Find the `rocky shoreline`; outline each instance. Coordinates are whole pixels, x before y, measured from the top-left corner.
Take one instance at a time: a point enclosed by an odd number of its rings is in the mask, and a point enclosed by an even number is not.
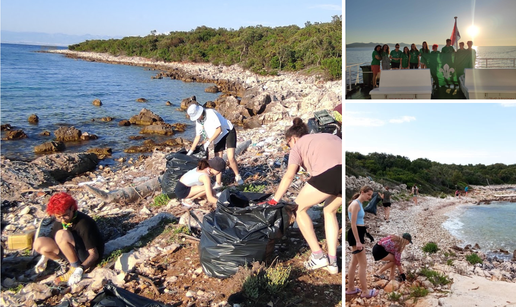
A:
[[[161,78],[165,77],[190,82],[216,83],[218,93],[222,92],[224,97],[231,96],[242,98],[238,103],[253,112],[252,116],[260,115],[255,119],[258,125],[272,123],[290,117],[298,116],[306,120],[311,116],[310,112],[322,109],[331,109],[336,105],[342,102],[342,81],[326,81],[317,75],[308,76],[297,73],[281,72],[276,76],[261,76],[245,70],[237,65],[227,66],[204,63],[183,63],[158,61],[140,57],[115,56],[105,53],[82,52],[67,50],[49,50],[44,52],[63,54],[68,57],[89,61],[145,67],[159,71],[154,78]],[[269,110],[260,112],[264,104],[270,104]],[[269,96],[269,101],[264,96]]]
[[[95,153],[51,154],[31,162],[10,161],[2,157],[2,178],[10,180],[2,180],[2,242],[14,233],[35,231],[41,225],[40,233],[44,235],[50,231],[50,223],[45,214],[45,207],[50,196],[57,191],[67,191],[77,200],[80,210],[96,218],[105,236],[107,251],[117,250],[124,246],[132,246],[134,250],[114,259],[112,263],[87,273],[88,277],[76,286],[60,291],[44,285],[49,279],[39,280],[33,269],[37,257],[22,251],[6,251],[3,267],[1,305],[24,306],[38,304],[55,305],[61,300],[67,300],[74,306],[85,306],[102,288],[108,279],[136,294],[149,286],[148,275],[155,290],[147,296],[160,301],[175,302],[174,306],[190,306],[194,302],[208,306],[234,306],[228,303],[228,295],[242,286],[241,276],[222,281],[204,276],[199,265],[195,238],[186,236],[178,245],[171,244],[167,236],[160,236],[148,243],[141,243],[147,232],[170,220],[177,221],[181,226],[188,222],[188,211],[192,210],[199,218],[214,209],[213,205],[201,201],[199,207],[191,209],[182,206],[177,199],[172,199],[161,205],[156,205],[155,198],[161,194],[161,189],[154,190],[132,202],[108,202],[89,192],[85,185],[89,185],[103,191],[110,191],[138,185],[161,176],[166,168],[166,155],[177,150],[171,147],[164,146],[155,148],[151,154],[117,160],[113,166],[99,166]],[[274,192],[285,170],[285,156],[289,151],[284,145],[284,132],[292,123],[293,117],[299,116],[306,120],[313,116],[313,110],[331,109],[341,102],[341,82],[319,82],[317,78],[287,74],[276,77],[261,77],[241,70],[237,67],[225,68],[202,64],[169,64],[177,65],[197,76],[208,76],[212,82],[217,78],[227,78],[249,89],[267,93],[274,98],[270,101],[282,110],[263,113],[263,118],[268,118],[254,128],[239,130],[237,144],[250,143],[246,151],[237,157],[240,173],[246,185],[251,187],[262,186],[265,192]],[[295,290],[306,297],[307,304],[318,295],[328,296],[339,305],[342,274],[330,275],[321,272],[300,277],[305,281]],[[304,253],[303,241],[300,232],[276,247],[284,251],[294,247],[296,253]],[[306,178],[301,173],[296,178],[286,195],[286,199],[294,199]],[[157,64],[126,57],[120,64],[145,66]],[[227,170],[223,176],[223,183],[233,188],[234,174]],[[103,55],[91,54],[89,60],[109,62],[113,59]],[[296,266],[302,264],[299,257],[290,256],[289,260]],[[174,266],[164,265],[159,262],[174,261]],[[320,282],[326,286],[310,287]]]
[[[377,215],[366,214],[366,224],[374,238],[378,239],[391,234],[411,233],[414,242],[403,252],[402,261],[404,269],[410,277],[407,282],[388,281],[375,279],[373,275],[381,267],[380,263],[375,263],[371,253],[374,243],[366,239],[366,247],[368,263],[368,285],[381,290],[377,298],[368,300],[369,303],[375,303],[381,306],[418,306],[457,306],[458,301],[470,302],[479,292],[486,296],[478,306],[493,306],[491,301],[516,303],[516,297],[510,291],[499,297],[491,297],[489,285],[509,289],[516,286],[516,258],[511,261],[505,261],[489,257],[481,251],[479,246],[465,246],[444,228],[443,224],[456,209],[462,205],[482,203],[486,200],[497,199],[494,195],[515,185],[485,187],[471,186],[474,193],[460,199],[449,197],[443,199],[427,196],[420,196],[416,207],[407,191],[394,188],[393,204],[391,211],[391,220],[388,224],[383,218],[383,207],[378,208]],[[364,183],[375,187],[376,192],[384,188],[366,178],[346,177],[346,189],[357,191]],[[445,284],[434,284],[431,279],[420,274],[423,268],[437,272],[442,276],[446,276],[450,282]],[[476,291],[468,289],[457,289],[455,285],[462,284],[466,281],[476,280],[480,278],[488,283]],[[366,303],[363,299],[347,295],[346,301],[352,306],[361,306]],[[429,242],[435,242],[439,250],[435,253],[425,253],[422,248]],[[416,300],[414,296],[415,287],[425,288],[429,294]],[[472,254],[477,254],[484,262],[472,265],[465,258]],[[349,247],[347,247],[345,267],[349,267],[350,258]]]

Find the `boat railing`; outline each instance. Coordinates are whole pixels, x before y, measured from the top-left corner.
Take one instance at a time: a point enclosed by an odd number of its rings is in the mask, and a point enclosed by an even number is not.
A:
[[[348,87],[348,90],[351,91],[352,89],[352,85],[356,85],[360,83],[360,66],[369,63],[367,62],[361,62],[363,63],[351,64],[346,66],[346,83]],[[355,67],[356,69],[356,79],[353,75],[352,77],[352,72],[355,72]]]
[[[516,68],[516,58],[476,58],[475,68]],[[363,62],[361,63],[351,64],[346,66],[346,86],[348,91],[352,91],[352,86],[359,84],[364,80],[361,77],[361,73],[373,73],[369,71],[361,72],[360,66],[365,65],[370,65],[369,62]]]
[[[476,63],[475,67],[478,68],[508,68],[513,67],[511,68],[516,68],[516,58],[476,58]]]

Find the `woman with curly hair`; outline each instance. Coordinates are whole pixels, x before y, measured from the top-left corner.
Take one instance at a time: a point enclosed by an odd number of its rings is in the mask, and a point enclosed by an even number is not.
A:
[[[380,61],[382,60],[381,53],[381,45],[377,45],[374,49],[372,56],[371,69],[373,73],[373,84],[372,82],[373,88],[377,88],[377,79],[380,72]]]

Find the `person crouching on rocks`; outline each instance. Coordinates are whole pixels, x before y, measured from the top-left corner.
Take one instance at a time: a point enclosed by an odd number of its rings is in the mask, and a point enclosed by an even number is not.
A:
[[[389,280],[394,280],[395,268],[397,267],[401,277],[402,282],[406,280],[406,276],[402,268],[401,261],[401,255],[406,246],[410,243],[412,243],[412,239],[410,233],[404,233],[402,236],[390,235],[379,240],[372,249],[372,253],[375,261],[387,261],[387,263],[373,276],[380,279],[386,279],[381,273],[389,269],[390,271]]]
[[[182,204],[187,207],[192,207],[193,203],[193,199],[204,197],[211,203],[217,203],[217,198],[213,195],[215,194],[212,188],[210,176],[217,176],[225,170],[226,163],[221,157],[216,157],[210,160],[205,159],[199,160],[197,167],[184,174],[177,183],[175,189],[176,198],[181,199]]]
[[[295,118],[291,127],[286,131],[285,136],[290,151],[287,170],[283,177],[273,198],[267,202],[270,206],[277,204],[289,187],[300,167],[306,169],[311,176],[299,193],[294,202],[298,205],[296,220],[303,236],[307,242],[312,252],[309,260],[303,263],[306,269],[311,270],[322,268],[333,274],[338,274],[337,253],[337,248],[339,232],[339,226],[337,218],[337,211],[342,204],[342,140],[336,135],[325,133],[309,134],[307,125],[299,118]],[[328,258],[324,253],[320,246],[313,227],[313,223],[307,212],[309,208],[324,201],[324,210],[325,232],[328,249]]]
[[[56,220],[52,228],[51,237],[40,237],[35,240],[33,249],[42,255],[35,268],[36,273],[42,273],[46,268],[48,259],[55,261],[60,265],[54,284],[66,283],[70,286],[79,282],[82,278],[83,271],[89,268],[94,267],[99,263],[102,258],[104,251],[104,242],[100,231],[96,223],[90,216],[78,211],[77,202],[72,196],[64,192],[60,192],[51,197],[46,210],[48,214],[55,217]],[[68,271],[66,270],[67,262],[71,264]]]
[[[215,110],[211,109],[206,109],[201,106],[196,104],[193,104],[188,107],[187,112],[191,120],[196,122],[196,136],[187,155],[191,155],[193,153],[201,138],[202,135],[205,139],[204,148],[208,153],[209,144],[213,143],[215,156],[222,158],[224,149],[227,148],[227,156],[230,168],[232,169],[235,175],[235,181],[238,185],[242,185],[244,183],[239,173],[237,163],[235,157],[236,142],[237,140],[236,132],[232,123]],[[216,176],[216,184],[214,185],[214,189],[222,188],[222,172]]]
[[[369,290],[368,292],[366,275],[367,259],[364,249],[366,229],[364,220],[365,212],[362,203],[371,199],[373,194],[373,189],[369,186],[363,186],[360,190],[360,192],[353,195],[348,207],[348,216],[351,226],[347,233],[347,240],[352,249],[351,260],[348,271],[348,281],[346,294],[357,294],[362,291],[361,297],[368,298],[378,295],[378,291],[374,289]],[[360,283],[360,289],[355,287],[355,273],[357,266]]]

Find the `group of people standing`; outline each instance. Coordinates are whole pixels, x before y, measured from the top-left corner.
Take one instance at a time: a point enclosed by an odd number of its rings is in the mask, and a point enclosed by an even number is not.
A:
[[[467,41],[468,49],[464,49],[464,42],[459,42],[459,48],[456,52],[451,43],[451,39],[446,39],[446,45],[438,52],[438,44],[433,44],[431,51],[426,41],[422,42],[422,47],[418,50],[415,44],[411,44],[410,50],[407,45],[401,51],[399,43],[395,44],[395,49],[391,51],[387,44],[375,46],[372,55],[371,69],[373,74],[373,78],[372,82],[373,87],[377,87],[377,81],[381,70],[400,69],[423,69],[430,68],[435,82],[436,78],[438,63],[456,66],[455,72],[457,76],[464,74],[464,68],[474,68],[476,57],[476,51],[472,48],[473,42]],[[442,54],[441,58],[439,60],[439,54]]]
[[[292,126],[285,131],[285,143],[290,149],[287,169],[272,199],[262,204],[273,206],[279,203],[302,166],[311,176],[300,191],[294,202],[298,205],[296,221],[312,252],[308,260],[303,263],[307,270],[324,269],[333,274],[338,274],[337,253],[339,230],[337,211],[342,204],[342,140],[338,136],[328,133],[310,134],[307,125],[299,118],[294,118]],[[66,283],[70,286],[79,282],[82,278],[84,271],[93,268],[101,261],[104,251],[104,240],[96,222],[88,215],[79,211],[76,200],[69,193],[61,192],[51,196],[46,210],[49,215],[54,217],[55,221],[50,237],[38,237],[34,243],[34,249],[42,255],[34,268],[38,274],[46,270],[49,259],[57,263],[59,267],[55,284]],[[191,207],[195,199],[204,198],[210,203],[216,203],[218,199],[215,190],[222,186],[222,174],[226,168],[226,162],[222,159],[223,151],[227,150],[228,162],[235,175],[235,181],[238,186],[244,183],[239,173],[235,155],[237,138],[235,129],[231,123],[215,110],[207,109],[195,104],[190,106],[187,111],[190,119],[196,123],[196,136],[187,155],[191,155],[202,140],[204,148],[208,151],[210,144],[214,144],[215,157],[211,159],[201,159],[197,166],[180,177],[175,189],[176,196],[184,206]],[[308,214],[308,209],[323,202],[327,253],[323,252],[315,233],[312,220]],[[215,185],[212,185],[210,177],[216,177]]]
[[[352,249],[350,262],[348,272],[348,278],[346,294],[351,295],[359,294],[364,298],[370,298],[378,295],[377,289],[368,289],[366,274],[367,262],[366,253],[364,252],[365,236],[372,237],[368,234],[364,219],[365,217],[363,202],[371,200],[373,193],[372,187],[368,186],[363,186],[358,193],[353,194],[347,210],[348,214],[348,218],[351,226],[347,233],[346,240]],[[386,263],[373,275],[377,278],[382,279],[394,280],[395,276],[395,271],[397,268],[402,281],[407,280],[401,262],[401,255],[406,246],[412,242],[412,237],[409,233],[405,233],[400,236],[396,235],[390,235],[380,239],[371,250],[375,261],[382,261]],[[379,193],[384,203],[385,219],[388,220],[391,205],[389,188],[383,193]],[[359,288],[355,286],[355,275],[358,267]],[[390,270],[388,278],[381,274],[386,270]]]

